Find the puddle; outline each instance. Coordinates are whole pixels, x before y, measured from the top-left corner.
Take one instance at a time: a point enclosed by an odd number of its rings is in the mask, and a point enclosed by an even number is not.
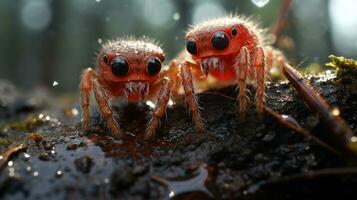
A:
[[[212,192],[214,187],[213,185],[214,181],[213,182],[214,177],[212,175],[213,168],[207,166],[207,164],[199,164],[192,167],[196,170],[189,169],[189,175],[186,177],[180,177],[167,179],[160,177],[156,176],[152,176],[151,179],[163,185],[167,188],[165,195],[163,199],[174,199],[178,200],[197,199],[215,199],[214,193]]]

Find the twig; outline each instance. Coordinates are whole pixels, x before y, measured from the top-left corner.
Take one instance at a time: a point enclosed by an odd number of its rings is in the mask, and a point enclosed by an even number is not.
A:
[[[276,40],[274,41],[276,42],[280,36],[283,29],[286,24],[286,20],[288,13],[290,7],[293,0],[284,0],[279,12],[278,16],[275,23],[272,28],[271,32],[275,37]]]
[[[26,150],[28,146],[25,144],[21,144],[17,146],[16,146],[12,148],[11,148],[1,155],[0,156],[0,170],[2,170],[6,165],[12,156],[18,153],[19,152]]]
[[[297,123],[291,123],[287,120],[283,118],[283,116],[272,110],[266,107],[264,107],[266,113],[267,113],[276,119],[279,123],[287,128],[292,130],[297,133],[301,134],[306,139],[310,141],[312,141],[326,149],[331,152],[339,156],[340,156],[344,155],[339,151],[338,151],[326,143],[310,133],[310,132],[302,127],[295,121]]]

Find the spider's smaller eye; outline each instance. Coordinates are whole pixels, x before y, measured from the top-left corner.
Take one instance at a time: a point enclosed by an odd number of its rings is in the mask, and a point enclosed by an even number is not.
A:
[[[194,39],[193,40],[192,38],[188,40],[186,44],[186,49],[189,53],[193,55],[197,54],[197,45]]]
[[[103,58],[102,58],[104,63],[108,65],[109,63],[109,59],[107,55],[104,55]]]
[[[126,75],[129,71],[129,66],[128,62],[125,58],[121,57],[116,57],[112,62],[111,67],[112,73],[118,76],[122,76]]]
[[[236,26],[235,28],[234,26],[231,30],[231,32],[232,36],[236,36],[238,33]]]
[[[161,68],[161,62],[158,58],[154,57],[148,59],[147,67],[147,71],[149,75],[155,75],[160,72]]]

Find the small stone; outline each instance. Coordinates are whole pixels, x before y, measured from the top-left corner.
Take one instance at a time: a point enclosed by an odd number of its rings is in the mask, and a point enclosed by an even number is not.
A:
[[[39,142],[43,140],[43,136],[38,133],[31,133],[29,136],[30,139],[36,142]]]
[[[39,157],[40,160],[47,161],[50,159],[49,154],[46,152],[44,152],[40,154]]]
[[[53,146],[51,143],[45,143],[44,145],[44,149],[47,150],[52,150]]]
[[[83,173],[89,173],[94,164],[94,163],[91,157],[87,156],[84,156],[75,160],[75,165],[78,171],[81,171]]]
[[[67,146],[67,150],[75,150],[79,147],[78,146],[77,144],[70,144],[68,145]]]
[[[265,156],[264,158],[263,154],[259,153],[260,154],[256,154],[254,157],[254,160],[257,161],[261,161],[265,160]]]
[[[269,133],[265,135],[262,140],[267,142],[271,142],[275,137],[275,134],[273,133]]]

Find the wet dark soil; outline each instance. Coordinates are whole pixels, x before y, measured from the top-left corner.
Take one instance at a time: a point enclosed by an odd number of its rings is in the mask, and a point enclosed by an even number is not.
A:
[[[2,88],[7,87],[8,97],[0,101],[0,152],[4,152],[22,143],[28,144],[26,149],[12,156],[4,165],[0,173],[0,199],[170,199],[288,199],[327,198],[335,197],[352,199],[355,195],[354,191],[357,180],[357,174],[353,167],[355,164],[333,154],[296,133],[282,127],[272,116],[265,116],[259,120],[253,106],[249,110],[246,121],[240,121],[235,111],[235,103],[232,99],[235,95],[235,89],[231,88],[200,94],[199,99],[204,110],[203,115],[206,120],[207,132],[202,134],[196,132],[185,107],[181,105],[175,105],[167,110],[167,119],[162,121],[155,142],[149,143],[143,141],[148,110],[147,106],[127,105],[117,106],[116,110],[121,117],[120,123],[126,134],[123,140],[115,140],[108,131],[94,103],[92,108],[91,131],[84,136],[81,127],[81,115],[79,101],[72,98],[49,95],[38,96],[34,93],[29,95],[22,95],[7,83],[2,82]],[[320,137],[326,133],[315,114],[306,106],[300,96],[286,83],[271,83],[267,92],[267,105],[274,111],[292,116],[302,125]],[[315,77],[310,79],[313,84],[331,104],[339,107],[342,117],[345,118],[355,132],[357,128],[357,95],[356,90],[333,80]],[[306,172],[342,168],[337,171],[332,170],[325,173],[310,174]]]

